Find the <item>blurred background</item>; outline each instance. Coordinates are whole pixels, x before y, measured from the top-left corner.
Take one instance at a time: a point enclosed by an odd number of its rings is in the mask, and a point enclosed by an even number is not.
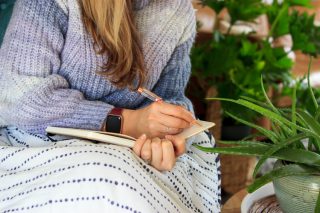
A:
[[[316,89],[316,93],[320,93],[320,62],[317,57],[320,52],[320,0],[299,0],[269,1],[253,0],[229,1],[206,0],[202,1],[192,1],[197,14],[198,28],[198,35],[191,56],[193,69],[192,77],[187,90],[188,97],[193,101],[197,116],[201,119],[216,122],[216,127],[211,130],[217,140],[238,140],[256,133],[253,129],[238,123],[225,112],[229,112],[251,121],[265,128],[270,128],[270,123],[267,118],[262,117],[238,106],[228,103],[221,103],[217,101],[206,101],[206,98],[217,97],[238,99],[242,96],[248,96],[257,101],[264,101],[260,81],[262,76],[264,87],[269,97],[277,107],[290,107],[292,103],[290,97],[294,85],[298,85],[297,105],[301,108],[307,108],[312,107],[306,95],[306,83],[303,79],[307,73],[311,56],[313,60],[310,66],[312,72],[311,79],[312,84]],[[252,172],[257,160],[254,158],[222,155],[222,185],[224,201],[237,192],[252,182]],[[264,166],[263,173],[271,168],[273,162],[269,162]],[[255,140],[266,141],[263,137],[257,135]]]

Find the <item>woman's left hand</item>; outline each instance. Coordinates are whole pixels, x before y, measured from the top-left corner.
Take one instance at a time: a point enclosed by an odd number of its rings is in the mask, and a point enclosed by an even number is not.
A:
[[[172,170],[176,162],[176,157],[173,144],[172,142],[166,139],[155,138],[151,140],[146,138],[148,137],[144,134],[139,138],[137,139],[133,148],[133,150],[136,154],[155,168],[160,171],[168,171]]]

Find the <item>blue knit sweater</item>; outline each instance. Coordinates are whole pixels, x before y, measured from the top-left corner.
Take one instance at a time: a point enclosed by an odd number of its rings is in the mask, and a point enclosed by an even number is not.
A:
[[[127,89],[118,89],[106,79],[97,74],[99,68],[107,58],[95,54],[92,39],[85,29],[82,20],[78,0],[18,0],[15,6],[13,15],[0,50],[0,126],[14,125],[32,133],[44,133],[46,126],[55,126],[90,129],[99,129],[108,112],[114,107],[136,109],[145,106],[149,102],[138,94]],[[195,35],[195,16],[190,0],[134,0],[134,9],[137,27],[141,31],[145,64],[149,78],[144,86],[171,103],[185,106],[192,110],[192,104],[184,95],[185,88],[190,76],[190,61],[189,54]]]

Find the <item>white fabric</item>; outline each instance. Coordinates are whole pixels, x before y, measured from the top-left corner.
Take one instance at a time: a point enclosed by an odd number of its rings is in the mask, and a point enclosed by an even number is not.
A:
[[[179,158],[175,167],[171,172],[161,173],[147,165],[129,149],[112,145],[90,143],[84,140],[74,139],[56,142],[52,142],[47,138],[37,135],[30,135],[16,128],[8,127],[0,130],[0,212],[7,212],[97,212],[213,212],[220,212],[220,181],[219,162],[216,155],[203,152],[192,146],[186,154]],[[213,139],[209,140],[207,134],[203,133],[196,137],[198,145],[213,147]]]

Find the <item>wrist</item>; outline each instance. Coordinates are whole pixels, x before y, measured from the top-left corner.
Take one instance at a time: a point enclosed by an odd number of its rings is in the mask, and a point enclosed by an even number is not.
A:
[[[135,110],[125,109],[124,108],[122,113],[123,121],[123,126],[122,133],[126,135],[133,136],[131,137],[136,137],[135,133],[136,133],[135,125],[136,123],[135,114]]]

